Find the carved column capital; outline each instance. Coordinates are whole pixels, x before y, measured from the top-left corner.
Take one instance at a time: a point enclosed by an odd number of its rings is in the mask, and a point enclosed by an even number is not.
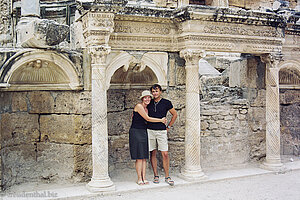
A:
[[[88,51],[91,56],[91,63],[94,64],[105,64],[106,62],[107,55],[110,53],[111,49],[109,46],[101,45],[97,46],[92,46],[87,49],[90,51]]]
[[[185,59],[186,63],[186,67],[188,68],[189,67],[194,66],[198,67],[198,63],[200,59],[205,57],[206,56],[206,52],[203,50],[202,50],[185,49],[180,51],[180,57]]]
[[[280,53],[272,53],[268,54],[264,54],[260,56],[262,62],[264,62],[267,66],[267,68],[277,68],[278,64],[282,61],[282,54]]]

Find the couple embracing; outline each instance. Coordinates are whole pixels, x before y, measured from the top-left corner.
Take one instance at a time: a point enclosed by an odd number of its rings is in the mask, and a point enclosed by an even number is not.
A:
[[[174,181],[170,178],[169,173],[168,139],[167,137],[167,133],[177,118],[177,113],[170,101],[161,97],[162,89],[160,85],[154,84],[150,89],[150,91],[144,90],[140,98],[141,102],[134,107],[133,113],[132,124],[129,131],[129,142],[131,159],[136,160],[135,165],[138,178],[137,183],[139,185],[149,184],[146,178],[146,161],[149,157],[149,151],[151,156],[150,159],[154,175],[153,183],[158,184],[160,180],[158,175],[156,154],[158,150],[161,151],[163,162],[163,166],[165,174],[165,182],[172,186],[174,185]],[[172,117],[167,126],[167,121],[166,116],[169,111],[171,113]]]

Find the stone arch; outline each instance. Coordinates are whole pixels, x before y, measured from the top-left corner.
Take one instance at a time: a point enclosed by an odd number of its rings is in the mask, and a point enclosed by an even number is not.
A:
[[[287,61],[280,63],[279,68],[279,82],[280,88],[300,88],[300,64],[298,61],[292,60],[288,60],[290,61]]]
[[[157,79],[157,83],[161,85],[164,89],[167,85],[167,67],[168,57],[167,53],[157,52],[150,52],[143,54],[130,54],[126,52],[122,51],[124,52],[112,52],[108,57],[108,64],[106,72],[106,88],[108,89],[110,86],[110,84],[112,77],[117,70],[122,67],[124,71],[127,71],[133,63],[137,63],[141,66],[136,70],[142,71],[148,67],[148,68],[152,70]]]
[[[29,51],[27,50],[16,54],[6,62],[3,68],[1,75],[2,82],[7,83],[8,87],[7,90],[77,90],[82,88],[81,85],[79,76],[75,66],[67,57],[54,51],[47,51],[41,50]]]

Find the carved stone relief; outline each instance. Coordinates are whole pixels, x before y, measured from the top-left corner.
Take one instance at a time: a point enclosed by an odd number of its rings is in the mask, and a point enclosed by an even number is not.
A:
[[[67,75],[63,71],[60,67],[53,63],[50,63],[44,60],[35,60],[25,64],[21,66],[15,71],[10,79],[10,83],[13,84],[39,84],[43,83],[50,84],[65,84],[70,82],[70,81]]]

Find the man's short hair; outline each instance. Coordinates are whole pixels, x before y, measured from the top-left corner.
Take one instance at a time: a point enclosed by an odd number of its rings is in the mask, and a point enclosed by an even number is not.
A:
[[[161,92],[162,91],[162,87],[158,84],[155,84],[151,86],[150,91],[152,91],[152,88],[154,90],[158,88]]]

